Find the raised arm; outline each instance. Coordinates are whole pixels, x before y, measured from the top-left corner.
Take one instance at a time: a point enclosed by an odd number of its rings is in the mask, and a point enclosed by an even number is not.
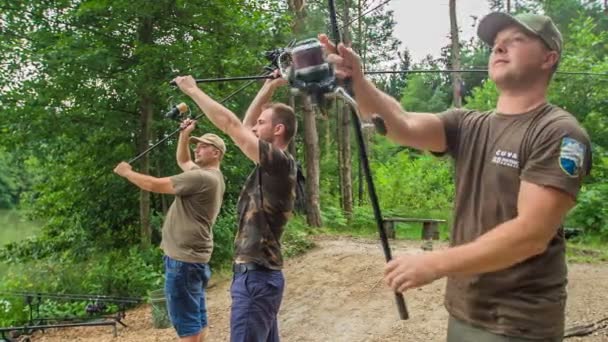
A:
[[[133,171],[131,165],[125,162],[121,162],[115,167],[114,172],[120,176],[123,177],[141,189],[145,191],[164,194],[170,194],[175,195],[176,193],[172,183],[170,177],[159,178],[147,175]]]
[[[192,98],[213,124],[229,136],[248,158],[257,163],[259,162],[259,152],[258,139],[251,130],[244,126],[236,115],[231,111],[204,93],[196,84],[194,79],[190,76],[180,76],[175,79],[176,84],[184,93]]]
[[[283,85],[287,84],[287,81],[280,77],[278,70],[276,70],[273,75],[276,78],[266,80],[264,84],[248,108],[248,109],[243,120],[243,124],[247,129],[251,130],[255,125],[262,111],[263,106],[271,101],[272,96],[277,88]]]
[[[195,127],[196,121],[189,119],[187,119],[182,122],[181,126],[182,130],[179,135],[178,142],[178,146],[176,150],[176,158],[178,166],[184,171],[191,170],[196,164],[192,161],[190,152],[188,148],[190,136]]]
[[[418,113],[406,112],[395,99],[376,88],[374,84],[364,76],[359,56],[351,49],[339,44],[337,49],[329,40],[326,35],[320,34],[319,39],[327,54],[328,61],[334,65],[337,78],[345,79],[349,77],[352,81],[353,89],[362,119],[369,119],[372,115],[376,114],[384,120],[387,130],[387,136],[392,140],[400,144],[422,150],[428,150],[436,152],[443,152],[446,148],[446,139],[443,124],[437,116],[429,113]]]

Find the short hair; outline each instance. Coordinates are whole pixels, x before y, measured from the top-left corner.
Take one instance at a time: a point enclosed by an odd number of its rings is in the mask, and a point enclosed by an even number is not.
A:
[[[272,123],[274,127],[278,124],[283,124],[285,128],[284,138],[286,143],[288,143],[292,140],[296,133],[297,129],[297,122],[295,114],[293,108],[285,104],[281,103],[266,103],[262,108],[263,110],[268,109],[272,109]]]

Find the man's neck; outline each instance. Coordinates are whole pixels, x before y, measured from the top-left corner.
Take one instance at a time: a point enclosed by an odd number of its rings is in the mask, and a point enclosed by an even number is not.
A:
[[[283,151],[287,151],[288,146],[281,138],[277,137],[276,137],[271,141],[266,141],[269,142],[273,146]]]
[[[208,163],[210,164],[197,163],[198,166],[203,169],[215,169],[219,170],[219,163]]]
[[[514,115],[526,113],[547,102],[546,87],[528,87],[530,88],[516,90],[506,89],[502,89],[498,98],[496,109],[498,113],[510,115]]]
[[[282,151],[287,151],[288,147],[288,145],[287,144],[279,143],[274,143],[273,145],[275,146]]]

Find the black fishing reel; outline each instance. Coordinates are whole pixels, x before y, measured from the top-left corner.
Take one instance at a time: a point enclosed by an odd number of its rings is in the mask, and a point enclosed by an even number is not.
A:
[[[288,80],[292,90],[309,95],[315,104],[322,105],[325,103],[325,94],[332,93],[336,87],[336,79],[333,68],[325,59],[324,53],[321,44],[315,37],[298,42],[291,48],[287,49],[279,55],[278,62],[279,67],[282,76]]]
[[[277,48],[277,49],[266,51],[264,53],[264,57],[270,62],[270,66],[265,67],[268,71],[272,71],[280,68],[278,62],[281,55],[286,52],[287,48]]]
[[[170,110],[166,113],[165,113],[164,117],[168,119],[182,122],[186,117],[188,115],[186,114],[189,110],[188,106],[183,102],[182,103],[172,106]]]

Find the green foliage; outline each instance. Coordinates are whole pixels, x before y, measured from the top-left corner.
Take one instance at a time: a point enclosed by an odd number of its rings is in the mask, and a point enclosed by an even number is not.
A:
[[[423,74],[419,74],[413,76],[409,79],[401,100],[401,105],[409,111],[416,112],[426,112],[433,113],[440,112],[446,109],[446,104],[448,100],[448,94],[442,84],[440,78],[433,75]]]
[[[390,159],[381,164],[374,163],[374,172],[376,179],[378,196],[381,200],[382,207],[396,213],[400,216],[431,216],[431,218],[444,218],[451,210],[454,197],[454,189],[451,165],[449,161],[441,159],[428,155],[416,155],[402,152],[395,155]]]
[[[228,269],[230,267],[233,257],[234,239],[237,227],[237,216],[235,207],[231,207],[230,209],[225,208],[222,213],[218,218],[213,228],[214,247],[211,260],[210,261],[210,265],[213,270],[219,270],[224,268]]]
[[[468,42],[461,42],[461,67],[464,69],[486,69],[489,57],[490,49],[486,44],[478,40],[472,40]],[[463,84],[462,95],[465,104],[466,102],[466,98],[476,89],[481,86],[484,81],[488,78],[487,73],[473,72],[475,73],[462,73],[461,76]],[[451,68],[451,61],[449,65]]]
[[[498,91],[494,82],[488,79],[483,82],[481,86],[473,89],[470,97],[465,98],[467,108],[482,111],[488,111],[493,110],[496,106],[496,102],[498,98]]]
[[[89,255],[85,260],[69,259],[61,261],[49,258],[20,264],[11,265],[0,283],[0,291],[15,291],[76,294],[91,294],[126,297],[144,297],[148,291],[158,288],[163,283],[161,251],[157,248],[142,251],[137,246],[128,249],[114,250]],[[11,299],[4,311],[0,310],[0,325],[22,323],[26,318],[25,306],[21,299],[6,297]],[[82,302],[55,302],[48,302],[45,309],[50,316],[62,316],[69,315],[82,317],[85,313]]]
[[[120,160],[126,160],[175,129],[177,124],[161,117],[169,106],[183,100],[189,104],[195,116],[197,106],[167,83],[178,74],[212,77],[258,73],[266,62],[262,57],[262,51],[284,45],[288,41],[282,35],[288,28],[288,16],[279,14],[283,8],[276,1],[256,1],[224,0],[185,2],[164,0],[151,3],[143,1],[82,0],[70,2],[12,2],[3,7],[3,40],[0,44],[0,58],[7,63],[0,64],[0,82],[3,86],[3,95],[0,101],[0,144],[14,146],[16,163],[34,174],[30,189],[23,197],[23,205],[33,217],[46,224],[38,241],[25,242],[22,254],[40,258],[54,254],[81,258],[94,250],[98,251],[137,244],[141,238],[139,230],[139,190],[111,171]],[[234,202],[252,164],[229,142],[223,170],[227,180],[226,203]],[[150,153],[149,174],[166,177],[179,171],[174,162],[175,138]],[[238,87],[238,83],[204,85],[204,89],[219,100]],[[240,115],[257,89],[251,87],[227,105]],[[9,173],[1,172],[0,197],[15,196],[14,183]],[[160,196],[152,196],[152,212],[163,213],[165,200]],[[208,121],[200,120],[198,134],[208,131],[218,132]],[[0,156],[0,172],[8,165],[12,173],[18,171]],[[148,170],[145,160],[134,165],[135,171]],[[145,118],[145,108],[149,108],[152,118]]]
[[[322,207],[321,215],[323,224],[328,227],[333,227],[338,228],[347,226],[348,222],[341,208],[336,207],[329,205]],[[357,215],[352,215],[355,217]]]
[[[608,197],[608,184],[604,183],[597,183],[584,186],[577,200],[577,204],[569,216],[568,224],[578,227],[585,227],[585,234],[598,235],[605,241],[608,241],[608,210],[605,204]]]
[[[17,203],[20,185],[19,173],[17,172],[17,168],[13,168],[14,161],[14,157],[5,150],[0,148],[0,209],[5,208],[12,208]]]
[[[282,248],[284,257],[292,257],[303,253],[313,247],[315,246],[310,236],[314,233],[313,229],[308,226],[304,217],[298,215],[292,218],[288,223],[282,237]]]

